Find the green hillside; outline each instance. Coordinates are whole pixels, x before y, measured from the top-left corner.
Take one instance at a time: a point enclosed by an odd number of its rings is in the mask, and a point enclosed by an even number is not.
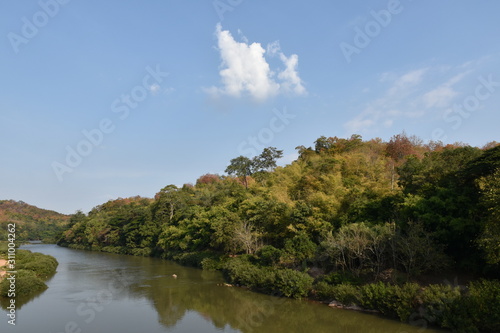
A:
[[[42,240],[46,242],[54,242],[58,234],[67,226],[70,216],[58,213],[54,211],[42,209],[28,204],[22,201],[6,200],[0,200],[0,239],[6,239],[7,227],[9,223],[16,223],[16,240]]]

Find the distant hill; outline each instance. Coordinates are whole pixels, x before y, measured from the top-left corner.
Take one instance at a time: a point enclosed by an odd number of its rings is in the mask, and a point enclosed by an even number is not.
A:
[[[0,239],[4,240],[7,234],[7,225],[10,223],[16,223],[16,240],[43,240],[47,242],[54,242],[57,236],[69,223],[70,215],[61,214],[51,210],[42,209],[26,203],[22,201],[6,200],[0,200]]]

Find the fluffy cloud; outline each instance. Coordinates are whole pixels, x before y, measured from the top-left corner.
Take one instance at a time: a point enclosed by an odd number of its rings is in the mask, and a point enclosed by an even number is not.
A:
[[[277,81],[275,72],[271,70],[270,66],[265,57],[266,50],[262,47],[260,43],[249,43],[247,39],[242,36],[243,42],[237,42],[228,30],[223,30],[219,23],[216,28],[216,34],[218,41],[218,49],[222,60],[220,74],[222,83],[222,87],[212,87],[206,90],[214,96],[227,95],[234,97],[238,97],[247,94],[258,101],[262,101],[282,93],[289,93],[297,95],[304,95],[306,91],[299,76],[297,69],[298,65],[298,57],[295,53],[289,57],[282,53],[278,42],[269,43],[267,53],[271,56],[278,56],[283,63],[285,68],[277,73]],[[241,35],[241,31],[237,32]]]

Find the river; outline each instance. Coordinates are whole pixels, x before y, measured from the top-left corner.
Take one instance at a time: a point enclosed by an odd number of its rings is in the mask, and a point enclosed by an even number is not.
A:
[[[340,332],[358,333],[423,332],[423,329],[373,315],[333,308],[310,301],[280,298],[256,293],[240,288],[223,286],[224,281],[220,273],[181,266],[173,262],[158,259],[75,250],[52,245],[30,244],[21,248],[54,256],[60,262],[57,272],[46,284],[50,287],[17,309],[15,326],[8,324],[7,310],[2,310],[0,321],[0,332],[39,333],[134,333],[187,332],[191,333],[230,332],[288,333],[293,332],[333,333]],[[442,332],[426,328],[427,333]]]

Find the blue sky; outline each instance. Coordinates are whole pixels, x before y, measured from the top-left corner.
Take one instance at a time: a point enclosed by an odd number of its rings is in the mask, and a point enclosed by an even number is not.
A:
[[[70,214],[81,208],[84,212],[110,199],[138,195],[151,197],[167,184],[193,183],[204,173],[223,173],[230,159],[240,155],[251,156],[269,145],[284,150],[283,164],[293,161],[297,145],[311,146],[321,135],[347,137],[355,133],[366,139],[378,137],[386,140],[403,130],[424,140],[441,140],[446,143],[461,141],[477,146],[498,139],[500,96],[500,1],[395,1],[289,1],[237,0],[177,1],[167,0],[122,1],[68,0],[2,0],[0,4],[0,146],[1,152],[0,199],[22,200],[40,207]]]

